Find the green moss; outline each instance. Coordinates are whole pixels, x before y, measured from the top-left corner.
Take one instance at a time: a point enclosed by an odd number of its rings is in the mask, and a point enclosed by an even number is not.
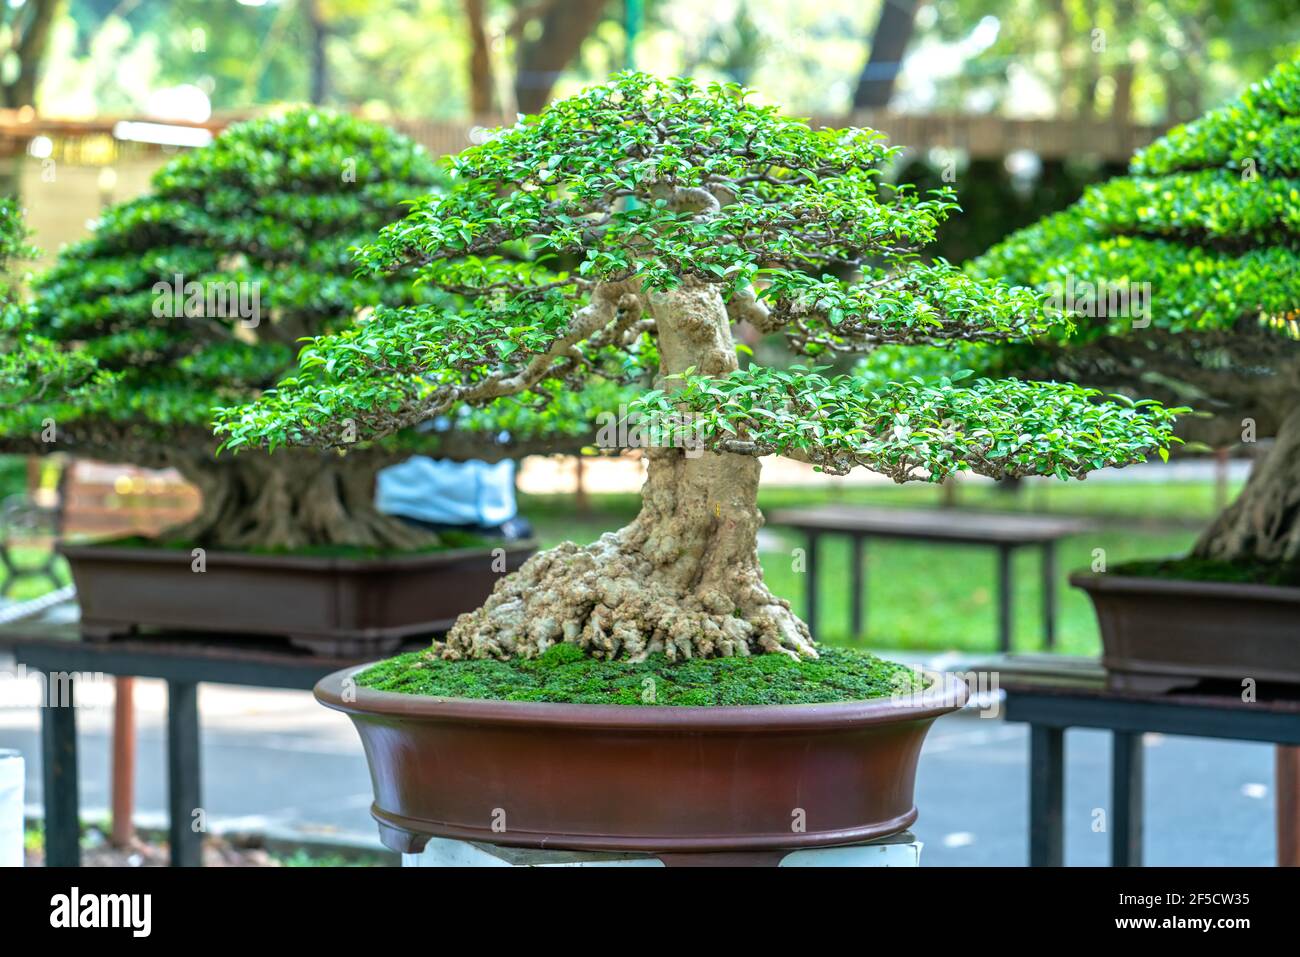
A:
[[[464,531],[447,530],[438,532],[438,542],[420,548],[400,551],[358,546],[340,545],[310,546],[292,549],[252,548],[247,550],[250,554],[348,558],[374,558],[433,553],[470,548],[509,547],[512,543]],[[93,544],[108,547],[189,550],[202,545],[195,541],[159,539],[140,536],[132,536],[124,538],[98,541]]]
[[[1189,557],[1135,561],[1114,566],[1111,571],[1118,575],[1189,581],[1253,584],[1300,587],[1300,562],[1281,563],[1258,561],[1236,562]]]
[[[822,703],[861,700],[920,690],[922,680],[909,668],[856,650],[821,648],[821,659],[796,661],[778,654],[671,662],[657,654],[640,664],[596,660],[572,644],[557,644],[535,659],[443,661],[422,651],[407,653],[382,662],[358,675],[358,685],[376,690],[430,696],[520,701],[626,705],[723,706]]]

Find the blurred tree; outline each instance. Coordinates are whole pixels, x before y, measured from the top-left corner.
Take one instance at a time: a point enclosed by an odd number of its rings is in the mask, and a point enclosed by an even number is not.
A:
[[[993,17],[999,26],[995,41],[967,59],[961,70],[936,80],[940,100],[956,106],[968,104],[976,91],[990,100],[994,108],[1005,105],[1022,110],[1027,88],[1037,89],[1052,101],[1054,115],[1175,122],[1200,114],[1205,100],[1229,94],[1244,79],[1254,79],[1294,50],[1300,34],[1300,5],[1291,0],[1073,0],[934,0],[930,14],[919,19],[919,33],[953,43],[969,35],[973,25]]]
[[[3,74],[0,80],[0,106],[12,108],[35,105],[37,83],[48,46],[51,29],[64,4],[64,0],[10,0],[0,7],[0,23],[3,39],[0,53],[4,66]]]
[[[301,10],[311,40],[310,47],[310,102],[319,106],[325,102],[329,86],[329,75],[326,45],[330,30],[324,3],[320,0],[301,0]]]
[[[889,104],[905,52],[914,31],[916,15],[921,0],[882,0],[876,26],[871,38],[868,59],[859,77],[853,98],[854,109],[883,108]]]
[[[792,112],[840,116],[865,95],[865,77],[899,56],[887,56],[884,31],[873,42],[875,65],[864,72],[864,33],[879,15],[916,9],[908,69],[897,90],[908,109],[1004,109],[1023,115],[1054,113],[1102,118],[1124,115],[1147,121],[1192,114],[1259,76],[1300,36],[1300,4],[1287,0],[897,0],[870,6],[851,0],[796,5],[777,0],[645,1],[640,63],[657,74],[687,71],[781,91]],[[555,94],[623,67],[627,49],[622,25],[628,0],[269,0],[257,7],[228,0],[173,0],[165,4],[128,0],[64,0],[52,29],[41,95],[67,113],[140,111],[155,90],[190,83],[205,89],[216,112],[268,103],[314,100],[391,115],[444,119],[535,109]],[[37,0],[27,0],[4,14],[13,19],[37,8]],[[988,39],[971,42],[995,25]]]
[[[746,4],[737,9],[735,17],[724,22],[711,24],[705,31],[696,45],[686,53],[683,73],[694,76],[704,66],[731,82],[749,85],[752,81],[753,73],[772,45],[773,39],[767,35]]]
[[[374,14],[375,4],[369,0],[298,0],[298,7],[308,40],[309,56],[309,84],[308,99],[314,104],[321,105],[330,98],[333,87],[329,46],[331,37],[338,37],[349,42],[356,42],[356,36],[363,21]]]
[[[492,67],[490,43],[487,30],[486,0],[463,0],[471,47],[469,71],[470,107],[474,116],[486,116],[495,112],[496,104],[494,71]]]
[[[301,336],[347,326],[369,306],[414,300],[402,284],[352,275],[350,247],[400,215],[405,200],[436,188],[440,178],[430,158],[412,142],[378,126],[331,114],[297,110],[289,116],[234,125],[208,147],[181,154],[155,174],[151,193],[106,210],[91,238],[64,248],[55,266],[37,281],[30,311],[30,328],[63,363],[86,362],[116,377],[112,387],[73,397],[55,389],[41,396],[40,375],[55,367],[49,358],[27,363],[31,377],[0,377],[0,404],[12,406],[0,416],[0,450],[38,454],[52,451],[36,424],[57,421],[58,450],[155,467],[176,467],[203,492],[203,511],[177,535],[211,547],[297,547],[326,544],[405,547],[417,538],[405,526],[374,511],[369,494],[373,471],[387,462],[371,458],[234,463],[213,460],[214,446],[204,426],[212,408],[273,385],[294,360]]]
[[[570,66],[587,37],[592,33],[606,12],[607,0],[514,0],[515,14],[507,33],[516,42],[514,90],[517,110],[522,113],[537,113],[548,103],[556,82],[563,71]]]
[[[1204,533],[1191,554],[1196,560],[1252,564],[1300,560],[1300,254],[1296,243],[1300,188],[1300,61],[1284,63],[1233,101],[1171,132],[1134,156],[1126,174],[1089,187],[1076,204],[1021,230],[966,265],[968,275],[1036,289],[1048,296],[1052,314],[1069,315],[1071,325],[1057,325],[1031,343],[902,352],[887,346],[872,353],[861,373],[871,382],[914,376],[938,377],[962,369],[1032,381],[1070,381],[1116,393],[1149,395],[1194,406],[1198,414],[1179,423],[1185,436],[1220,447],[1274,437],[1274,449],[1255,466],[1242,493]]]

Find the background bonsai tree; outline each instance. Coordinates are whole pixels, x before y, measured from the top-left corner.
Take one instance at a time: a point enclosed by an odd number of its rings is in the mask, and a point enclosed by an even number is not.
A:
[[[359,255],[372,272],[474,293],[468,309],[399,308],[311,346],[306,360],[329,375],[270,392],[219,417],[218,429],[231,445],[344,444],[343,422],[355,423],[364,437],[380,436],[424,419],[560,382],[575,390],[601,364],[657,356],[659,379],[630,409],[651,445],[641,513],[629,525],[585,547],[569,543],[539,554],[501,582],[483,608],[461,617],[437,648],[444,658],[534,656],[557,642],[576,643],[596,657],[639,659],[659,650],[672,659],[770,652],[815,656],[809,630],[764,583],[757,552],[759,455],[784,454],[838,474],[863,465],[905,482],[967,469],[996,477],[1037,473],[1077,477],[1098,466],[1136,462],[1169,441],[1173,414],[1155,403],[1110,405],[1079,386],[1007,380],[895,382],[873,391],[852,378],[806,369],[741,368],[730,326],[744,320],[766,333],[784,332],[795,351],[814,356],[869,350],[878,344],[993,339],[1036,333],[1046,320],[1034,293],[968,278],[946,264],[918,265],[915,252],[955,206],[945,192],[924,198],[882,186],[878,171],[894,152],[869,130],[816,130],[749,101],[741,89],[627,74],[557,104],[457,157],[450,192],[422,203]],[[522,262],[496,257],[502,246],[530,252]],[[577,265],[569,272],[547,264],[553,255]]]
[[[1039,338],[1028,348],[997,348],[949,360],[1153,395],[1192,405],[1212,418],[1185,420],[1196,437],[1221,445],[1275,434],[1275,447],[1255,468],[1243,492],[1197,541],[1193,558],[1239,562],[1293,561],[1300,553],[1300,242],[1300,63],[1286,63],[1234,101],[1171,133],[1135,155],[1128,175],[1090,188],[1076,205],[1015,234],[970,265],[970,273],[1034,286],[1058,298],[1077,323],[1072,334]]]
[[[303,450],[273,458],[263,453],[213,458],[217,445],[208,426],[213,408],[254,397],[291,368],[303,337],[347,326],[376,306],[415,303],[432,297],[378,274],[357,275],[349,248],[402,216],[404,199],[429,193],[444,179],[421,146],[380,126],[325,112],[301,110],[232,127],[207,147],[183,154],[156,173],[151,193],[109,209],[88,240],[72,245],[39,281],[32,312],[41,338],[22,340],[7,394],[24,400],[0,415],[0,447],[7,451],[60,451],[154,467],[175,467],[203,493],[198,517],[166,537],[212,547],[260,550],[342,545],[387,550],[432,546],[438,538],[375,510],[374,472],[417,449],[442,454],[496,458],[513,451],[488,437],[456,435],[455,429],[408,435],[349,455]],[[42,387],[39,357],[52,350],[70,362],[92,362],[112,379],[110,386],[72,395]],[[523,448],[537,434],[560,435],[580,424],[520,406],[474,422],[477,429],[510,427]]]
[[[26,243],[27,234],[18,205],[11,199],[0,199],[0,408],[40,399],[52,390],[69,390],[82,388],[95,376],[96,368],[91,357],[61,350],[56,343],[36,334],[31,314],[22,303],[14,286],[11,272],[16,261],[33,258],[37,251]]]

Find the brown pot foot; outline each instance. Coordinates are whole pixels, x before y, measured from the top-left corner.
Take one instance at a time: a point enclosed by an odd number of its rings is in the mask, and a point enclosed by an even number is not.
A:
[[[418,833],[390,825],[384,821],[376,818],[381,843],[389,849],[401,854],[420,854],[427,845],[431,835]]]

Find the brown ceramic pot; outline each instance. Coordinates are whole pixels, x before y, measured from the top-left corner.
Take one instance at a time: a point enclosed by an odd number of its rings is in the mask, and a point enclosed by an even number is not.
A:
[[[357,687],[352,679],[361,667],[330,674],[316,685],[315,695],[324,705],[348,714],[359,732],[369,764],[375,799],[372,808],[384,844],[402,853],[419,852],[431,835],[522,847],[690,853],[812,847],[856,843],[902,831],[917,818],[913,790],[918,758],[927,729],[937,717],[957,709],[966,699],[965,684],[948,675],[921,696],[850,703],[739,707],[614,706],[451,699],[392,693]]]
[[[145,628],[199,631],[211,634],[248,634],[286,636],[294,644],[317,653],[357,657],[391,652],[407,637],[447,630],[458,615],[482,605],[504,573],[517,569],[537,548],[534,541],[502,543],[503,555],[485,547],[371,558],[345,558],[206,551],[204,572],[195,572],[191,552],[181,549],[63,544],[59,549],[68,560],[80,601],[82,633],[91,639],[111,638]]]
[[[1300,588],[1213,582],[1199,582],[1107,574],[1076,574],[1069,577],[1072,584],[1088,592],[1096,611],[1103,643],[1103,661],[1111,687],[1129,690],[1165,691],[1211,679],[1239,682],[1246,677],[1261,682],[1300,685]]]

